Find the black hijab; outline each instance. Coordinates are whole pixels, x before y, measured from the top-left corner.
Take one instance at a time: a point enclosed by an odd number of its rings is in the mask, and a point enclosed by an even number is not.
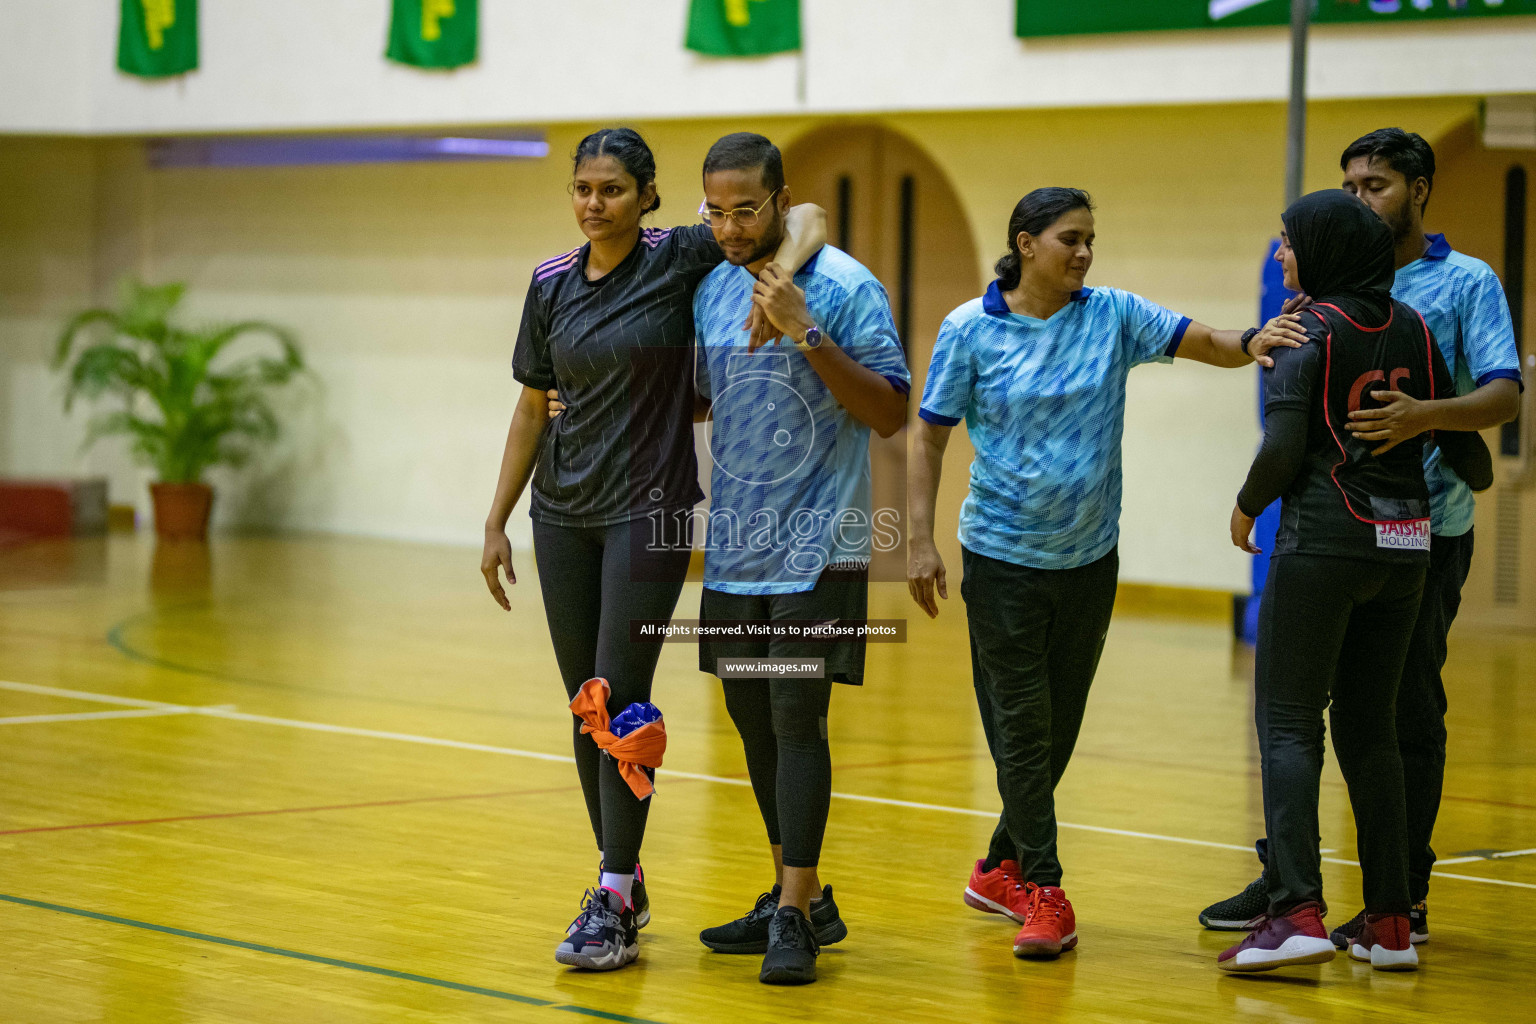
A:
[[[1329,302],[1341,307],[1351,318],[1372,327],[1387,322],[1391,290],[1394,280],[1394,245],[1390,229],[1364,202],[1341,189],[1312,192],[1290,205],[1281,218],[1296,259],[1301,289],[1316,302]]]

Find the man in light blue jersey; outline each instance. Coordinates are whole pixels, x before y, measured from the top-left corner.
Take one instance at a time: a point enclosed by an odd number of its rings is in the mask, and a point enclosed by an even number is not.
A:
[[[720,953],[765,953],[759,980],[775,985],[813,982],[818,948],[847,935],[828,886],[823,889],[816,873],[831,794],[827,719],[832,683],[862,681],[868,568],[873,538],[883,527],[871,507],[869,430],[888,438],[904,425],[910,377],[884,289],[867,269],[832,246],[825,246],[792,277],[772,260],[790,200],[778,149],[762,135],[738,133],[718,140],[705,160],[703,214],[728,260],[705,277],[695,296],[699,393],[711,403],[712,483],[701,612],[700,669],[722,677],[726,705],[743,741],[750,777],[773,852],[777,882],[745,917],[701,932],[701,942]],[[755,303],[790,343],[753,350],[743,327]]]
[[[1363,440],[1380,442],[1377,454],[1429,430],[1473,431],[1491,428],[1512,420],[1518,412],[1521,387],[1520,360],[1507,301],[1497,276],[1486,263],[1453,250],[1443,235],[1425,235],[1422,219],[1432,191],[1435,163],[1433,149],[1419,135],[1387,127],[1357,139],[1342,153],[1343,189],[1357,195],[1385,221],[1394,234],[1396,274],[1391,296],[1417,310],[1431,331],[1456,382],[1456,396],[1422,402],[1394,390],[1375,393],[1382,404],[1351,413],[1352,433]],[[1431,561],[1397,699],[1396,730],[1403,765],[1408,828],[1412,942],[1428,941],[1426,901],[1434,855],[1430,842],[1441,798],[1446,752],[1446,697],[1441,672],[1447,656],[1447,635],[1456,614],[1473,553],[1474,498],[1470,489],[1442,460],[1438,448],[1426,449],[1425,474],[1431,497]],[[1207,927],[1240,928],[1267,907],[1267,884],[1261,876],[1241,894],[1208,907],[1199,918]],[[1331,933],[1336,946],[1346,948],[1363,927],[1364,911]],[[1261,861],[1268,852],[1260,839]]]

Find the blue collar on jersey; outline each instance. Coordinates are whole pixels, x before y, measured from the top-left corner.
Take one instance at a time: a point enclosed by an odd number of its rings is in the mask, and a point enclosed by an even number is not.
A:
[[[1443,260],[1449,256],[1453,250],[1443,234],[1426,234],[1425,238],[1429,244],[1422,258],[1435,261]]]
[[[994,317],[1006,317],[1012,313],[1004,298],[999,280],[994,280],[988,287],[982,299],[984,312]],[[1094,289],[1085,287],[1070,294],[1069,301],[1083,301],[1089,298]]]

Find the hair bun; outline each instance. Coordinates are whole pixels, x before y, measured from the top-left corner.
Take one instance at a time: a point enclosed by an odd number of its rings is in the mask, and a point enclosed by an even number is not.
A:
[[[994,266],[994,271],[999,280],[1002,290],[1008,291],[1017,287],[1021,278],[1021,261],[1019,255],[1011,251],[1000,258]]]

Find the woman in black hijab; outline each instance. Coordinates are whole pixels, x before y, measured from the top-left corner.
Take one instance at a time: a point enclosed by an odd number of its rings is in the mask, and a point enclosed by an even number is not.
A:
[[[1421,459],[1430,434],[1373,457],[1373,444],[1356,440],[1346,428],[1348,413],[1374,400],[1374,391],[1397,390],[1423,400],[1454,393],[1450,375],[1424,321],[1412,308],[1392,299],[1393,243],[1389,228],[1358,199],[1340,190],[1308,194],[1285,211],[1280,252],[1287,286],[1315,297],[1302,319],[1310,344],[1273,352],[1275,366],[1264,371],[1266,434],[1231,517],[1232,543],[1251,553],[1252,517],[1282,497],[1281,520],[1261,608],[1256,677],[1256,703],[1269,853],[1270,909],[1244,941],[1219,955],[1218,966],[1234,972],[1330,961],[1336,953],[1324,927],[1318,820],[1319,782],[1324,750],[1323,711],[1329,709],[1335,749],[1355,812],[1367,921],[1349,954],[1380,969],[1413,969],[1418,959],[1409,939],[1405,809],[1394,717],[1395,698],[1429,558],[1430,512]],[[1477,434],[1437,436],[1448,463],[1478,490],[1491,484],[1491,458]]]

